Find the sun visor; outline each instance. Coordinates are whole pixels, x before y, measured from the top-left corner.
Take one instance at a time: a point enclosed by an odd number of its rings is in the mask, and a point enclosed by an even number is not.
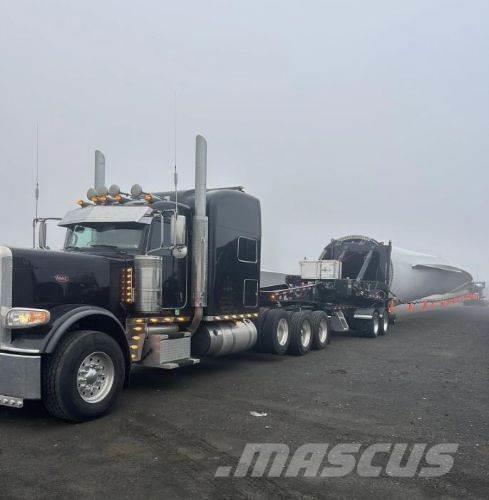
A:
[[[59,222],[58,226],[69,226],[74,224],[93,223],[126,223],[128,222],[146,224],[150,224],[152,219],[150,217],[152,210],[149,206],[105,206],[95,205],[73,210],[67,213],[63,219]]]

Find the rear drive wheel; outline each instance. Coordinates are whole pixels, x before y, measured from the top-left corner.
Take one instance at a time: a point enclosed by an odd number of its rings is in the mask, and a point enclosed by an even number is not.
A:
[[[260,344],[264,352],[268,352],[273,354],[282,355],[286,353],[289,347],[291,338],[290,334],[289,315],[285,310],[279,309],[272,309],[267,312],[262,324],[263,326],[260,332],[261,339]]]
[[[378,311],[374,311],[370,320],[364,320],[364,332],[365,336],[372,338],[376,338],[380,332],[380,319]]]
[[[329,341],[329,328],[328,317],[326,313],[322,311],[316,311],[311,314],[312,338],[312,349],[319,350],[324,349]]]
[[[67,334],[61,341],[53,355],[48,358],[43,368],[43,398],[44,404],[49,413],[59,418],[71,421],[82,421],[96,418],[107,412],[115,403],[123,387],[125,372],[124,356],[120,347],[114,339],[105,333],[93,331],[75,331]]]
[[[312,331],[312,315],[308,312],[296,312],[291,314],[291,338],[289,351],[293,354],[298,355],[303,355],[308,353],[311,349],[313,336]]]
[[[385,311],[384,309],[382,318],[380,319],[379,332],[380,335],[385,335],[388,333],[390,324],[389,313],[386,309]]]

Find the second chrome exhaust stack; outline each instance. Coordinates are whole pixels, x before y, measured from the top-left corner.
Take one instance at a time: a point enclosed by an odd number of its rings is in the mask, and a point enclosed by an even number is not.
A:
[[[196,138],[195,179],[195,211],[193,219],[192,240],[192,304],[194,308],[194,315],[190,330],[192,334],[198,329],[203,316],[203,309],[207,304],[207,283],[208,261],[208,219],[206,215],[206,188],[207,166],[207,144],[206,139],[199,134]]]

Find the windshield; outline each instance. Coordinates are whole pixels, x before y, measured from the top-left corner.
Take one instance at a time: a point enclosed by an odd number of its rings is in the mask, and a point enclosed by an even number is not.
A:
[[[68,229],[65,245],[66,250],[108,249],[121,250],[131,252],[138,251],[142,246],[145,227],[140,224],[130,223],[115,223],[111,224],[105,223],[89,224],[77,225]]]

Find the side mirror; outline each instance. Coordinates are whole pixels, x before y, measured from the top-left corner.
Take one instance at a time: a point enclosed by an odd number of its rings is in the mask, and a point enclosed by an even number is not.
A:
[[[170,227],[171,231],[171,242],[173,247],[172,252],[173,257],[177,259],[182,259],[186,257],[188,251],[186,245],[186,217],[182,215],[178,215],[174,214],[171,219],[171,223]]]
[[[171,218],[171,223],[170,227],[171,233],[171,244],[176,247],[186,246],[186,217],[182,215],[177,215],[173,214]]]
[[[33,234],[32,232],[33,240],[33,249],[37,248],[47,250],[50,248],[47,245],[47,225],[48,221],[61,221],[61,218],[50,217],[48,218],[37,218],[33,219],[33,228],[32,226]],[[36,243],[36,231],[38,240]]]

